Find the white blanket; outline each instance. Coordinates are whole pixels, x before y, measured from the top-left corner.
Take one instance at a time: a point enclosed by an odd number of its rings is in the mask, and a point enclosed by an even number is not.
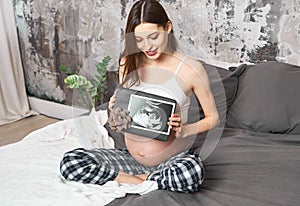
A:
[[[157,189],[156,182],[146,181],[138,185],[120,184],[114,181],[110,181],[103,186],[66,181],[60,176],[59,167],[60,162],[64,153],[74,148],[83,147],[87,148],[98,147],[110,148],[114,146],[113,141],[108,135],[103,125],[107,120],[106,111],[98,112],[92,111],[90,115],[61,121],[32,132],[21,141],[7,146],[0,147],[0,206],[16,205],[29,206],[41,205],[46,206],[61,205],[65,206],[72,205],[98,206],[107,204],[116,198],[124,197],[128,193],[140,194],[142,195]]]

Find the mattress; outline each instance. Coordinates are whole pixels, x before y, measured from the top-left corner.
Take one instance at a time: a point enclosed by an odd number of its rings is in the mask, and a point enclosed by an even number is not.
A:
[[[199,192],[188,194],[179,193],[157,190],[142,196],[136,195],[128,195],[124,198],[117,199],[110,203],[109,206],[158,205],[168,205],[177,206],[187,205],[224,206],[228,205],[233,206],[272,206],[276,205],[289,206],[298,206],[300,202],[300,135],[290,135],[250,132],[246,130],[226,128],[219,143],[214,151],[204,162],[205,170],[205,179],[202,187]]]

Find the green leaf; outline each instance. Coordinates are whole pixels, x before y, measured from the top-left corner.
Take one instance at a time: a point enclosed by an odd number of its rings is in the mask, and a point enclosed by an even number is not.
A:
[[[97,94],[97,89],[95,87],[91,92],[91,97],[95,97]]]
[[[97,75],[95,75],[95,76],[97,80],[101,78],[101,76]]]
[[[67,71],[67,67],[63,65],[61,65],[60,68],[60,70],[66,72]]]
[[[65,66],[63,65],[61,65],[60,68],[61,71],[65,72],[67,76],[72,75],[72,71]]]
[[[98,100],[103,103],[103,101],[104,95],[108,93],[106,80],[107,80],[106,73],[109,61],[111,60],[111,56],[105,56],[102,60],[102,61],[96,64],[97,74],[91,81],[87,80],[86,77],[80,75],[76,72],[75,71],[72,75],[72,71],[65,66],[64,65],[60,66],[61,71],[62,71],[66,72],[67,76],[64,80],[64,81],[70,89],[78,89],[82,97],[83,103],[90,108],[94,106],[94,100]]]

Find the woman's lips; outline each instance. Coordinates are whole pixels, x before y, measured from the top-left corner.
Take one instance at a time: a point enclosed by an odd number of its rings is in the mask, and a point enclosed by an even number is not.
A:
[[[157,54],[157,50],[153,50],[155,51],[146,51],[145,53],[149,56],[153,56]]]

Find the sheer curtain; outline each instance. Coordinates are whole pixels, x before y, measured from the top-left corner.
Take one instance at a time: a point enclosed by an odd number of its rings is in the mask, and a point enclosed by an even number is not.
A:
[[[14,12],[12,0],[0,0],[0,125],[1,125],[15,121],[31,115],[36,113],[29,109],[28,99],[26,94],[24,78],[21,61],[18,42],[16,29]]]

